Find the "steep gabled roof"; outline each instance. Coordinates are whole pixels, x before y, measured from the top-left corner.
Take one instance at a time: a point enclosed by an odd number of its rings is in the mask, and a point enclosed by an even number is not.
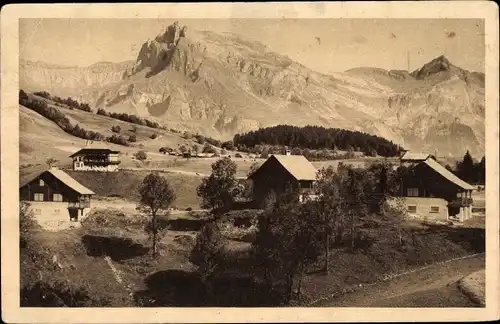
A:
[[[409,161],[422,162],[426,160],[430,157],[432,157],[432,155],[428,153],[413,152],[407,151],[401,158],[402,161]]]
[[[80,194],[85,195],[95,195],[95,193],[78,182],[69,175],[63,171],[57,168],[51,168],[39,174],[35,177],[28,181],[24,181],[21,183],[21,187],[39,177],[45,173],[49,173],[69,187]]]
[[[271,159],[276,159],[295,179],[299,180],[316,180],[316,176],[317,170],[304,156],[300,155],[271,155],[268,160]],[[255,172],[249,176],[250,179]],[[262,164],[263,166],[267,161]]]
[[[433,159],[426,159],[423,163],[430,167],[431,168],[445,178],[451,182],[465,190],[473,190],[476,188],[459,178],[440,164],[436,161]]]
[[[71,157],[82,154],[116,154],[120,152],[118,151],[114,151],[109,149],[101,148],[83,148],[85,149],[80,149],[80,150],[76,152],[69,156]]]

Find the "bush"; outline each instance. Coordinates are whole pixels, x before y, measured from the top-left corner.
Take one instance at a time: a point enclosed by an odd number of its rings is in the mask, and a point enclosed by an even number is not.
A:
[[[155,139],[159,136],[155,133],[151,135],[150,137],[151,139]]]
[[[76,286],[70,281],[57,281],[53,283],[39,281],[31,286],[26,286],[21,289],[21,307],[101,307],[110,305],[110,300],[105,298],[100,298],[92,296],[85,288]]]
[[[140,160],[138,161],[143,161],[147,160],[147,153],[145,151],[141,150],[137,152],[134,155],[135,159]]]
[[[19,99],[22,100],[27,100],[29,98],[27,94],[21,89],[19,92]]]
[[[30,244],[32,236],[33,230],[39,227],[37,222],[34,217],[34,215],[30,209],[29,204],[23,201],[20,204],[19,218],[20,244],[21,248],[22,248]]]
[[[217,153],[216,149],[209,144],[210,143],[205,143],[205,144],[203,148],[202,153],[208,153],[213,154]]]
[[[116,133],[120,133],[121,129],[122,128],[118,125],[114,126],[111,127],[112,132]]]
[[[136,135],[133,135],[129,136],[129,137],[128,141],[131,142],[136,142],[137,140]]]
[[[100,107],[97,111],[97,114],[109,117],[127,122],[152,128],[161,128],[159,124],[155,122],[140,118],[140,117],[131,114],[121,113],[109,113]],[[135,132],[136,128],[132,130],[130,130]]]
[[[46,99],[51,99],[51,97],[49,93],[45,91],[41,91],[39,92],[34,92],[34,95],[45,98]]]
[[[129,146],[129,144],[126,139],[126,138],[120,135],[113,134],[113,135],[107,138],[106,140],[109,142],[120,145]]]

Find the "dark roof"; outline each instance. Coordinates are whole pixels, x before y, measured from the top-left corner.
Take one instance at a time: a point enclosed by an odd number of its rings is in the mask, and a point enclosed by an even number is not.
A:
[[[459,187],[466,190],[473,190],[476,188],[475,187],[466,182],[459,178],[451,172],[434,160],[432,159],[428,159],[423,162],[424,163],[436,172],[438,173],[446,179],[454,184]]]
[[[114,151],[109,149],[97,148],[83,148],[85,149],[81,149],[69,156],[72,157],[76,155],[85,154],[116,154],[120,152],[118,151]]]
[[[46,173],[49,173],[69,187],[80,194],[87,195],[94,195],[95,193],[81,184],[63,171],[57,168],[51,168],[39,174],[35,177],[28,181],[24,181],[21,183],[21,187],[37,178]]]

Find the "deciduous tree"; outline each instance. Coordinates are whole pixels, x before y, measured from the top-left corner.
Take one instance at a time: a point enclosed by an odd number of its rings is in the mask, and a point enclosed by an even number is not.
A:
[[[176,196],[174,191],[165,178],[156,173],[151,173],[146,176],[139,187],[140,202],[138,209],[150,215],[151,219],[150,223],[146,226],[146,231],[152,235],[152,251],[153,257],[156,257],[157,249],[157,238],[159,231],[166,229],[159,226],[158,216],[168,217],[168,209],[175,200]]]
[[[197,191],[198,196],[202,199],[202,208],[206,208],[210,209],[213,216],[217,218],[217,217],[230,210],[235,198],[239,195],[239,187],[236,177],[237,168],[236,163],[226,156],[212,164],[212,172],[210,176],[203,179],[201,184],[198,186]]]

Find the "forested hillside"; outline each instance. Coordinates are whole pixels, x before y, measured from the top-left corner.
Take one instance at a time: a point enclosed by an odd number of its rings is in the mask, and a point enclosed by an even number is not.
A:
[[[381,137],[362,132],[345,130],[336,128],[326,128],[319,126],[310,126],[300,127],[285,125],[278,125],[278,126],[263,128],[243,134],[236,134],[233,141],[236,146],[243,145],[247,147],[252,147],[263,144],[274,145],[278,145],[311,149],[336,149],[349,151],[352,150],[364,152],[368,155],[378,155],[388,157],[396,156],[400,150],[399,146]]]

